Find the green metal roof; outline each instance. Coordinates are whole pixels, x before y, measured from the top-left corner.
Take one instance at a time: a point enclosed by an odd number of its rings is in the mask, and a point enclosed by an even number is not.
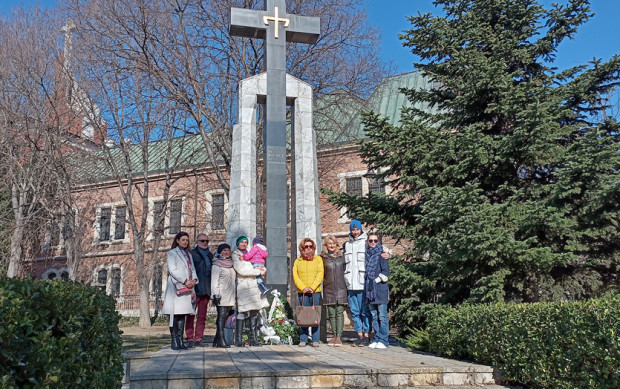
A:
[[[400,92],[401,88],[430,89],[431,83],[429,79],[417,71],[385,77],[367,100],[362,99],[343,92],[337,92],[327,95],[316,101],[314,122],[318,145],[350,144],[366,138],[361,120],[361,113],[366,110],[371,110],[388,119],[390,124],[400,125],[401,108],[411,106],[405,95]],[[176,170],[189,169],[206,165],[207,157],[201,135],[187,135],[182,137],[174,138],[171,146],[172,166]],[[79,168],[84,181],[93,182],[108,180],[116,178],[103,162],[106,151],[101,150],[92,154],[88,161]],[[149,142],[147,151],[149,175],[166,171],[166,156],[168,145],[166,140]],[[143,152],[141,144],[132,144],[130,148],[130,164],[135,176],[143,174]],[[114,160],[124,173],[124,155],[119,145],[110,149]]]
[[[317,132],[317,144],[322,145],[349,143],[355,142],[366,138],[361,118],[361,111],[372,111],[379,114],[387,119],[389,123],[396,126],[400,124],[402,107],[412,107],[411,103],[401,91],[402,88],[421,90],[430,89],[431,83],[428,77],[425,77],[418,71],[385,77],[369,98],[365,100],[341,93],[327,95],[316,102],[315,115],[315,128]],[[426,110],[430,109],[426,103],[417,103],[415,107]]]

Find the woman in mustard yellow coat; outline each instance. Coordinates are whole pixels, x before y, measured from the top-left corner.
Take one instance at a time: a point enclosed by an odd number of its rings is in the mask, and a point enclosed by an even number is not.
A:
[[[320,304],[321,289],[321,285],[324,275],[324,270],[323,259],[319,256],[315,254],[316,248],[315,242],[309,238],[304,238],[299,245],[299,249],[302,254],[295,262],[293,266],[293,276],[298,292],[299,304],[307,305]],[[312,327],[311,345],[315,347],[319,347],[319,342],[320,326]],[[301,327],[300,341],[299,346],[302,347],[306,346],[308,342],[308,327]]]

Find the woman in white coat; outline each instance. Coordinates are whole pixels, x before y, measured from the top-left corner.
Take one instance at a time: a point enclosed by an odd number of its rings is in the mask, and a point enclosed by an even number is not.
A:
[[[260,275],[264,278],[266,273],[265,268],[254,268],[252,263],[243,259],[243,254],[247,253],[248,238],[241,236],[236,240],[237,248],[232,255],[234,268],[237,274],[237,315],[235,339],[235,346],[240,347],[244,346],[242,336],[245,318],[249,316],[250,326],[250,346],[262,346],[258,339],[258,310],[270,306],[265,296],[261,298],[261,292],[256,281],[256,277]]]
[[[174,238],[171,249],[167,254],[167,263],[169,275],[162,310],[162,314],[170,315],[170,321],[171,347],[173,350],[188,349],[183,340],[183,335],[186,315],[195,313],[195,294],[193,288],[198,282],[198,280],[189,247],[189,235],[185,232],[180,231]]]
[[[231,308],[235,305],[236,297],[236,286],[235,288],[236,273],[233,267],[233,261],[231,257],[231,249],[228,244],[225,243],[218,245],[217,252],[214,256],[213,264],[211,272],[211,296],[217,308],[216,333],[213,344],[213,347],[229,348],[230,347],[226,342],[224,334],[224,328]]]

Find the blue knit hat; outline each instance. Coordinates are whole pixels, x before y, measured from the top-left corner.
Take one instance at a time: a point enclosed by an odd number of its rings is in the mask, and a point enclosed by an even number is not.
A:
[[[250,240],[245,236],[241,235],[243,236],[239,236],[236,241],[236,246],[238,247],[241,241],[245,240],[247,242]]]
[[[262,236],[258,236],[254,238],[252,242],[253,245],[258,244],[264,245],[264,240]]]
[[[362,225],[360,221],[356,219],[355,219],[351,221],[350,226],[350,231],[351,231],[355,228],[359,228],[360,230],[364,230],[362,229]]]

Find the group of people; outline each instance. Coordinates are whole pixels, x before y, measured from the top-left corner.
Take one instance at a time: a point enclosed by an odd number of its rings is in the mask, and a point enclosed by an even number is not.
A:
[[[316,244],[307,237],[300,242],[299,249],[302,254],[295,262],[293,268],[293,276],[297,291],[300,305],[320,305],[321,293],[333,333],[332,339],[328,342],[328,346],[338,347],[342,345],[342,334],[344,326],[344,313],[348,304],[350,310],[354,327],[358,337],[354,342],[353,346],[363,347],[367,346],[374,349],[386,349],[389,344],[389,322],[387,307],[389,295],[388,278],[390,273],[388,260],[392,251],[383,247],[376,232],[364,233],[360,220],[353,220],[350,224],[349,238],[342,250],[335,236],[330,235],[325,238],[321,255],[316,255]],[[310,344],[315,347],[319,346],[320,325],[315,327],[302,327],[299,346],[303,347]],[[372,343],[370,339],[371,328],[375,331]],[[309,343],[309,330],[311,334]]]
[[[261,237],[254,238],[253,244],[258,250],[248,250],[249,239],[243,235],[237,238],[234,251],[227,243],[220,244],[214,254],[208,250],[209,239],[206,234],[197,235],[195,248],[190,250],[189,235],[185,232],[179,232],[174,238],[171,249],[166,256],[169,275],[161,314],[170,315],[171,349],[176,350],[207,346],[202,340],[204,333],[208,303],[211,299],[217,310],[216,329],[213,347],[230,347],[224,335],[225,324],[232,311],[236,307],[236,327],[234,343],[237,347],[245,346],[242,336],[246,318],[248,319],[250,333],[249,346],[261,346],[258,337],[258,312],[268,306],[263,278],[266,274],[265,259],[268,253]],[[194,328],[194,315],[197,319]],[[185,332],[187,343],[184,339],[183,332]]]
[[[255,237],[249,249],[249,238],[241,236],[236,239],[236,246],[233,250],[227,243],[220,244],[214,254],[209,251],[209,237],[204,234],[197,235],[195,249],[190,249],[189,234],[180,231],[174,238],[171,249],[166,256],[169,275],[161,314],[170,315],[171,348],[175,350],[207,346],[202,340],[204,333],[208,303],[212,300],[217,309],[216,330],[213,346],[226,348],[230,347],[224,335],[225,323],[235,308],[236,314],[234,345],[241,348],[246,345],[242,337],[247,318],[250,332],[249,346],[261,346],[258,339],[259,325],[259,311],[269,306],[266,295],[270,288],[265,284],[267,249],[261,236]],[[378,234],[373,232],[366,234],[358,220],[353,220],[350,225],[350,234],[342,249],[335,237],[330,235],[325,238],[321,255],[316,255],[317,247],[311,238],[304,238],[299,245],[301,255],[293,264],[293,275],[300,305],[319,305],[324,303],[334,335],[327,345],[338,347],[342,345],[342,335],[344,324],[344,312],[349,305],[355,330],[359,336],[352,346],[376,348],[388,348],[389,321],[387,313],[389,264],[390,250],[381,246]],[[301,327],[300,346],[311,345],[318,348],[320,326],[312,327]],[[371,329],[375,331],[373,342],[369,342]]]

